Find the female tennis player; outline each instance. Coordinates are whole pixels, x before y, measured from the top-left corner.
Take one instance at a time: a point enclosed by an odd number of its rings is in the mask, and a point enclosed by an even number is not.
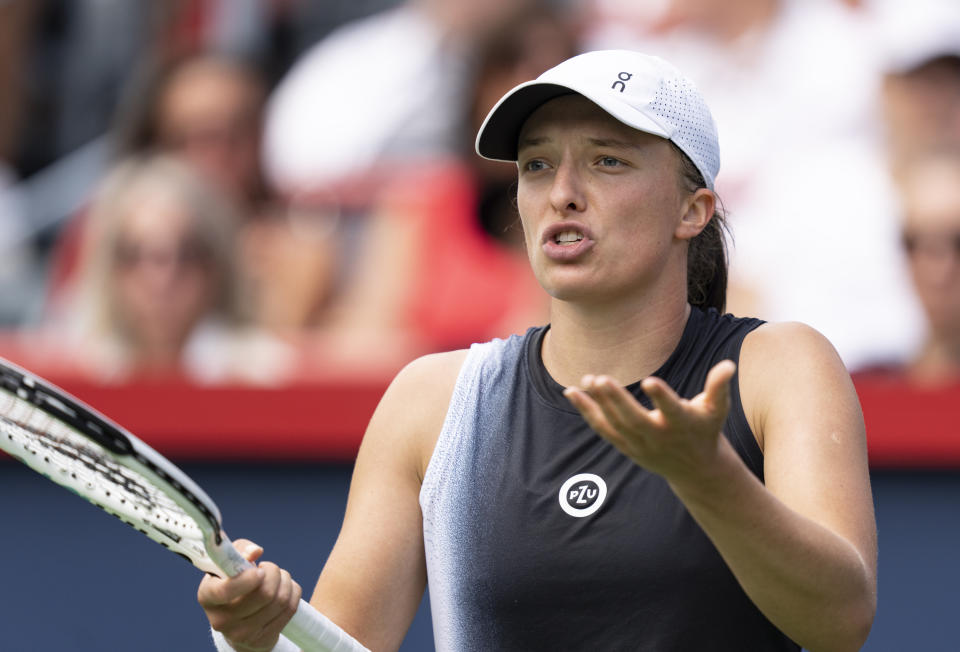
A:
[[[550,323],[519,336],[418,359],[398,374],[375,411],[359,452],[342,530],[316,585],[311,604],[372,650],[397,650],[428,584],[438,650],[799,650],[860,650],[873,621],[876,598],[876,538],[862,418],[850,378],[828,341],[804,324],[772,324],[723,314],[726,265],[714,181],[719,168],[718,141],[710,112],[693,86],[665,61],[630,51],[602,51],[578,55],[508,93],[491,111],[477,138],[480,155],[517,162],[518,202],[530,263],[551,301]],[[223,650],[288,649],[279,633],[294,608],[300,588],[275,565],[263,563],[232,580],[204,578],[198,595]],[[263,551],[248,542],[237,543],[254,560]]]

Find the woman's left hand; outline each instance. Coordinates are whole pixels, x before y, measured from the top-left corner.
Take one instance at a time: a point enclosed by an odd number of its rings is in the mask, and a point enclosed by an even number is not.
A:
[[[713,367],[708,374],[703,392],[690,399],[680,398],[664,380],[651,376],[642,381],[641,387],[653,403],[653,410],[648,410],[627,390],[610,376],[584,376],[579,387],[569,386],[563,393],[579,411],[594,430],[639,465],[664,477],[672,483],[701,477],[721,453],[721,447],[725,440],[720,434],[730,406],[730,382],[737,366],[730,360],[723,360]]]

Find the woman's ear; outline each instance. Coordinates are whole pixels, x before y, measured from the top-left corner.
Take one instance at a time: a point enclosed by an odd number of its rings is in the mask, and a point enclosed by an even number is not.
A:
[[[712,191],[706,188],[700,188],[686,198],[683,204],[681,218],[675,231],[675,236],[680,239],[689,240],[698,235],[707,225],[714,215],[716,203],[716,196]]]

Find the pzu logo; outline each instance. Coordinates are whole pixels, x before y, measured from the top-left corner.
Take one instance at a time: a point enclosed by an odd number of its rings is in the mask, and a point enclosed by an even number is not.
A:
[[[611,87],[612,89],[619,90],[621,93],[625,91],[626,87],[625,82],[629,81],[632,77],[632,73],[624,72],[620,72],[618,75],[618,80],[614,82]]]
[[[578,518],[588,516],[596,512],[602,505],[607,493],[607,488],[603,479],[596,475],[588,473],[583,473],[574,476],[565,481],[560,489],[558,498],[563,511],[569,515]]]

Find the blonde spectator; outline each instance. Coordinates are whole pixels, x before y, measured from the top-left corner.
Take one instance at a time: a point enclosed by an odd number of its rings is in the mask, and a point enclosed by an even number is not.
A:
[[[155,155],[123,161],[107,176],[91,207],[72,320],[81,364],[100,379],[121,380],[136,376],[184,375],[198,381],[265,381],[277,378],[288,364],[284,349],[269,338],[244,326],[234,258],[238,221],[230,204],[187,163],[169,156]]]
[[[236,204],[241,224],[238,242],[238,272],[248,290],[251,318],[266,329],[293,337],[321,312],[335,280],[336,267],[341,263],[337,241],[323,213],[293,197],[278,198],[264,177],[261,166],[261,146],[267,82],[257,68],[242,59],[218,53],[195,52],[176,58],[147,77],[143,94],[131,93],[132,99],[118,124],[121,153],[134,154],[154,150],[174,153],[188,160],[219,186]]]
[[[236,274],[246,289],[250,318],[263,328],[292,336],[316,315],[330,291],[339,256],[332,238],[303,237],[305,232],[312,234],[316,229],[299,228],[301,220],[289,219],[292,213],[303,213],[302,206],[283,206],[263,177],[260,161],[263,111],[268,83],[257,67],[244,59],[220,53],[198,51],[181,54],[173,59],[155,62],[128,89],[115,124],[117,156],[122,159],[159,153],[173,154],[189,162],[233,204],[234,221],[238,222]],[[71,284],[80,256],[80,246],[86,226],[86,208],[70,221],[59,237],[49,277],[48,312],[62,311],[63,289]],[[282,203],[293,204],[289,197]]]

